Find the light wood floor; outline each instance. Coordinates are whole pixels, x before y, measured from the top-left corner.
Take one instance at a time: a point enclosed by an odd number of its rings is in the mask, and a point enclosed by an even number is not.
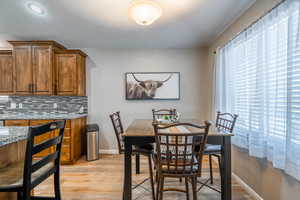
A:
[[[90,162],[85,161],[83,158],[74,165],[66,166],[62,166],[61,175],[61,184],[63,200],[121,200],[122,195],[123,173],[123,155],[101,155],[101,160]],[[48,196],[53,194],[52,177],[49,180],[39,186],[35,190],[35,194],[38,195]],[[252,198],[233,180],[233,200],[251,200]],[[204,189],[200,190],[198,194],[200,200],[214,200],[221,199],[220,194],[205,187]],[[141,187],[133,192],[134,199],[152,200],[149,192]],[[136,183],[148,176],[148,169],[146,160],[142,160],[141,170],[142,174],[134,177],[132,181]],[[163,195],[165,200],[171,199],[172,200],[181,200],[185,199],[185,195],[180,193],[172,192],[167,192]],[[171,185],[180,187],[184,186],[178,181],[174,179],[172,180],[167,180],[166,186]],[[205,157],[204,168],[204,176],[208,177],[207,160]],[[215,168],[215,178],[219,177],[217,168]],[[144,186],[145,188],[149,188],[148,181]],[[218,183],[219,179],[215,181]]]

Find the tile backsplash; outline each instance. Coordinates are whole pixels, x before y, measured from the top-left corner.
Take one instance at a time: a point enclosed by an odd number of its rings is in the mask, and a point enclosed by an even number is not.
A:
[[[66,114],[70,113],[74,113],[87,114],[88,108],[87,96],[0,96],[0,114],[14,114],[23,113],[21,114],[32,113],[36,114],[43,113],[66,113]]]

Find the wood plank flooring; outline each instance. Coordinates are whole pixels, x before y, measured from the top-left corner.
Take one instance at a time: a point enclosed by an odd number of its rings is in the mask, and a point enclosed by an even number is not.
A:
[[[122,195],[123,175],[123,155],[102,155],[99,161],[87,162],[83,158],[74,165],[66,166],[62,166],[61,173],[62,200],[121,200]],[[39,186],[35,190],[35,194],[38,195],[48,196],[53,194],[53,180],[51,177],[49,180]],[[147,181],[143,186],[136,189],[133,192],[134,199],[151,200],[151,194],[147,191],[150,187]],[[233,200],[252,200],[252,198],[233,180]],[[220,194],[207,188],[204,188],[198,192],[199,199],[204,200],[216,200],[221,199]],[[137,183],[148,176],[148,169],[146,160],[142,158],[141,175],[135,175],[133,179],[133,183]],[[166,192],[164,195],[164,200],[181,200],[185,199],[185,195],[180,193],[172,192]],[[166,181],[166,186],[170,185],[175,186],[182,187],[184,184],[174,179]],[[205,159],[203,172],[205,177],[202,179],[208,178],[208,165],[206,157]],[[217,167],[214,169],[217,184],[221,181],[217,180],[219,176]]]

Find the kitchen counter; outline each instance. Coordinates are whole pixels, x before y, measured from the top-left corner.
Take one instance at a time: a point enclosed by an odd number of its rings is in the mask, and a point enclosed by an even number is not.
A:
[[[19,113],[17,114],[0,114],[0,120],[46,120],[67,119],[75,119],[85,117],[87,117],[87,114],[69,113],[40,113],[36,114],[36,113],[31,114],[25,113],[27,114]]]
[[[18,141],[24,140],[27,138],[28,132],[28,127],[1,127],[0,125],[0,147],[13,143],[20,142]]]

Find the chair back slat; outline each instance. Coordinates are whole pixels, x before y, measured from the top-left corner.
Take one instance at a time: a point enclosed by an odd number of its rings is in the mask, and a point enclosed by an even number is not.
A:
[[[119,153],[123,153],[125,150],[124,146],[123,135],[124,131],[123,126],[121,121],[120,112],[118,112],[120,111],[116,112],[110,115],[110,116],[112,123],[114,129],[115,135],[117,139]]]
[[[58,153],[57,151],[55,152],[50,154],[44,157],[40,160],[39,160],[32,165],[32,173],[33,173],[40,169],[52,161],[53,161],[58,158]]]
[[[60,158],[61,148],[63,139],[65,124],[65,120],[61,121],[57,121],[37,126],[29,127],[25,159],[23,178],[23,186],[26,190],[30,190],[43,181],[58,170],[59,170],[60,166]],[[41,136],[45,134],[48,138],[48,135],[52,137],[38,144],[34,144],[38,136]],[[51,148],[51,151],[42,157],[39,158],[33,157],[38,153],[44,150]],[[38,176],[32,181],[32,174],[38,171]],[[49,164],[52,164],[44,170],[41,170]],[[57,131],[58,131],[58,136],[53,133]],[[52,132],[53,134],[48,134]]]
[[[229,113],[222,113],[218,111],[217,113],[216,122],[216,127],[225,131],[227,131],[231,133],[233,132],[234,128],[238,115]]]
[[[168,116],[170,120],[171,119],[174,119],[176,115],[177,112],[176,109],[160,109],[158,110],[152,109],[153,122],[155,122],[159,119],[161,119],[165,116]]]
[[[51,147],[60,143],[61,143],[62,139],[62,136],[56,136],[56,137],[46,140],[38,144],[34,145],[32,151],[33,155],[34,155],[41,152],[42,151]]]
[[[158,162],[158,169],[160,173],[164,173],[170,175],[175,176],[179,174],[181,175],[191,176],[196,174],[199,175],[201,174],[202,160],[203,153],[206,142],[210,124],[209,122],[205,122],[205,126],[200,126],[188,123],[178,123],[165,126],[158,125],[157,122],[153,124],[155,133],[156,143]],[[196,131],[186,132],[180,131],[180,127],[185,127],[188,131],[191,127],[197,130]],[[200,151],[197,152],[193,150],[196,145],[200,145]],[[177,129],[176,133],[170,132],[165,130],[173,130]],[[197,140],[193,139],[197,136]]]

